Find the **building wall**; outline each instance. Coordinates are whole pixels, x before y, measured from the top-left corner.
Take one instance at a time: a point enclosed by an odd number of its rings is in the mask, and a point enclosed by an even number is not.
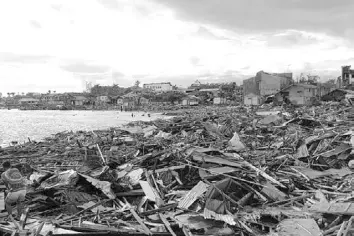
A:
[[[21,101],[20,99],[19,103],[22,105],[33,105],[38,104],[39,101],[33,100],[25,100]]]
[[[247,105],[260,105],[261,100],[259,95],[253,94],[247,94],[249,95],[245,95],[244,98],[244,104]]]
[[[110,100],[108,96],[98,96],[97,99],[98,101],[103,102],[109,102]]]
[[[351,70],[351,66],[342,66],[341,81],[341,86],[339,87],[345,87],[354,82],[353,80],[354,78],[354,70]]]
[[[189,105],[197,105],[200,103],[196,100],[194,99],[185,99],[183,100],[182,101],[182,105],[186,106]]]
[[[85,101],[79,100],[74,100],[73,103],[73,105],[78,106],[83,106],[84,102]]]
[[[244,96],[251,94],[259,95],[260,94],[259,87],[259,78],[255,77],[254,77],[247,79],[243,81],[243,92]]]
[[[151,84],[144,84],[143,87],[149,89],[151,89],[157,91],[169,91],[173,90],[173,86],[169,83],[155,83]]]
[[[217,105],[222,104],[226,104],[226,98],[216,97],[213,99],[213,104]]]
[[[287,91],[289,92],[289,96],[288,97],[291,103],[299,105],[303,105],[308,104],[311,102],[311,98],[315,97],[316,95],[316,88],[310,88],[299,86],[293,86],[286,90]]]
[[[143,98],[145,97],[140,97],[139,100],[139,105],[145,105],[149,104],[149,99]]]
[[[117,101],[118,106],[119,105],[123,104],[123,99],[122,98],[118,98]]]
[[[258,96],[265,96],[274,94],[278,92],[283,88],[287,87],[288,86],[292,83],[292,78],[291,80],[290,74],[284,74],[272,75],[261,71],[257,73],[255,77],[250,78],[243,81],[243,92],[245,99],[248,95],[252,94]],[[281,76],[286,76],[287,77],[283,77]],[[245,100],[245,104],[247,103]]]
[[[260,95],[263,96],[270,95],[274,94],[278,92],[283,88],[291,84],[291,79],[284,77],[276,76],[260,72],[256,74],[258,75],[256,76],[260,77],[259,81],[260,81],[259,85]]]

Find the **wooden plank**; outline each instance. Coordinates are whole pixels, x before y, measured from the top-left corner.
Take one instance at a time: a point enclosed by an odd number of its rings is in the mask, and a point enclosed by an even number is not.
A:
[[[26,224],[27,219],[29,210],[29,208],[26,208],[22,214],[20,218],[20,223],[19,221],[20,226],[20,230],[24,230],[24,228]]]
[[[142,227],[144,231],[145,234],[149,235],[153,234],[152,233],[148,227],[147,227],[139,216],[133,208],[130,208],[130,212],[131,212],[133,216]]]
[[[177,236],[170,226],[170,224],[163,214],[159,213],[159,216],[162,221],[167,229],[171,234],[173,236]]]
[[[331,214],[346,215],[350,215],[354,216],[354,203],[349,202],[347,203],[320,203],[312,205],[309,209],[310,212],[324,213]]]
[[[140,213],[141,216],[146,216],[154,214],[159,212],[166,211],[172,208],[174,208],[178,206],[178,203],[174,203],[167,205],[160,207],[160,208],[147,211],[143,212]]]
[[[42,229],[45,223],[46,222],[42,222],[38,227],[35,232],[34,235],[35,236],[39,236]]]

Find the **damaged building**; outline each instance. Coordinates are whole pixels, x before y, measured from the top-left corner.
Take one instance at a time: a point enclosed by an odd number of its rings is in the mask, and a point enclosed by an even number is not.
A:
[[[259,105],[263,103],[267,96],[275,94],[285,88],[292,84],[293,84],[292,73],[267,73],[263,71],[259,71],[255,77],[250,78],[243,81],[243,85],[244,103],[246,105]]]
[[[321,98],[322,101],[332,101],[337,102],[346,101],[350,103],[350,104],[354,104],[354,91],[350,90],[341,89],[337,89],[330,92],[330,93],[323,96]]]
[[[294,84],[287,86],[289,87],[284,88],[274,96],[274,99],[279,103],[286,101],[290,102],[291,104],[298,105],[308,105],[312,104],[318,93],[319,92],[318,87],[310,84],[304,84],[298,83],[300,84]]]
[[[348,66],[342,66],[341,72],[341,76],[337,78],[337,88],[344,88],[350,85],[354,82],[354,70],[352,70],[350,65]]]

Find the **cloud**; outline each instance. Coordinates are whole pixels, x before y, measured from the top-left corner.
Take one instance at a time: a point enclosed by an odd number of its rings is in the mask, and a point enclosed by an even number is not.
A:
[[[280,0],[223,0],[222,2],[214,0],[155,0],[155,1],[168,7],[175,11],[179,19],[210,24],[220,27],[238,31],[239,32],[264,32],[276,30],[285,30],[289,29],[304,30],[310,30],[318,32],[329,32],[344,35],[345,31],[353,27],[347,22],[351,22],[354,8],[354,1],[350,0],[333,1],[331,0],[286,0],[288,1]]]
[[[51,7],[57,11],[62,11],[60,10],[64,7],[63,6],[62,4],[51,4]]]
[[[63,65],[59,66],[64,70],[65,70],[69,72],[78,73],[104,73],[109,72],[111,68],[109,66],[85,63],[86,62],[77,62],[75,63]]]
[[[17,63],[44,63],[52,59],[52,57],[48,55],[35,55],[19,54],[8,52],[0,52],[0,62]]]
[[[117,0],[96,0],[105,7],[109,9],[120,9],[121,7],[121,6]]]
[[[306,33],[297,31],[288,31],[286,32],[277,34],[269,36],[266,38],[267,44],[268,46],[273,47],[283,47],[302,46],[310,46],[312,45],[320,42],[320,39],[316,38],[316,37]]]
[[[191,58],[190,56],[190,61],[193,66],[198,66],[200,62],[200,58],[196,56],[192,56]]]
[[[41,24],[38,22],[34,20],[32,20],[31,19],[30,24],[33,28],[40,29],[42,28]]]
[[[229,40],[229,39],[223,36],[219,36],[214,33],[209,29],[204,26],[199,26],[198,30],[197,31],[194,35],[198,37],[205,38],[203,39],[218,40]]]

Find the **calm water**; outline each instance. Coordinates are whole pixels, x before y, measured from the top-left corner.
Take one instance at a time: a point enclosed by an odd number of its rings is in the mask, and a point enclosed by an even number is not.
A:
[[[148,121],[154,119],[163,117],[158,114],[151,114],[150,118],[146,115],[142,117],[143,112],[134,112],[135,117],[131,117],[132,112],[104,111],[30,111],[8,110],[0,110],[0,146],[8,145],[12,141],[16,141],[23,142],[28,140],[29,137],[32,140],[39,140],[43,138],[59,132],[66,131],[88,130],[103,129],[111,127],[116,127],[131,121],[140,120]]]

